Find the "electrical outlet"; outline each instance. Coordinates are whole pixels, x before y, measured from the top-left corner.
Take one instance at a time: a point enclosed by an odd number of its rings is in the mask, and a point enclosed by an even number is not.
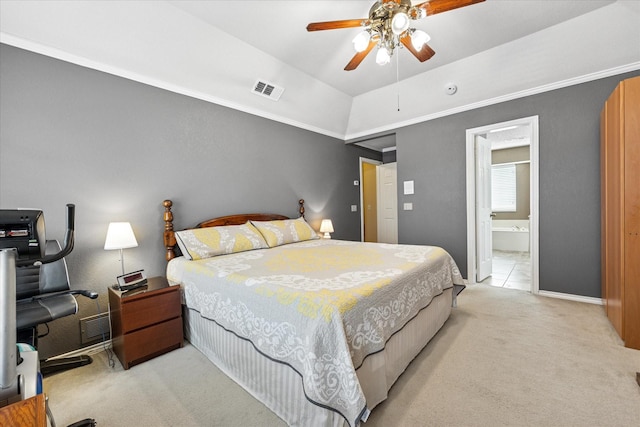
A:
[[[357,205],[351,205],[351,212],[357,212]]]

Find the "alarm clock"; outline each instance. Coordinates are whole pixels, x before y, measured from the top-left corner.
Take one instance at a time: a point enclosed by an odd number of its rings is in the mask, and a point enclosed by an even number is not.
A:
[[[117,286],[120,291],[125,291],[137,288],[143,286],[147,283],[147,279],[144,270],[138,270],[133,272],[124,274],[117,277]]]

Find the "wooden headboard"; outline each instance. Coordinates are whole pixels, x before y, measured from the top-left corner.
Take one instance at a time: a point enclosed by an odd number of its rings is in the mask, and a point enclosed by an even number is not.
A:
[[[244,224],[248,221],[252,220],[257,221],[264,221],[290,219],[287,216],[276,214],[254,213],[252,214],[238,214],[219,217],[206,220],[199,223],[193,228],[201,228],[228,225],[239,225]],[[163,201],[164,211],[163,219],[165,224],[164,229],[164,234],[163,238],[166,251],[165,256],[167,262],[176,256],[174,250],[176,245],[176,241],[173,224],[173,214],[172,210],[173,202],[167,199]],[[299,208],[299,216],[304,217],[305,208],[304,207],[304,199],[298,200]]]

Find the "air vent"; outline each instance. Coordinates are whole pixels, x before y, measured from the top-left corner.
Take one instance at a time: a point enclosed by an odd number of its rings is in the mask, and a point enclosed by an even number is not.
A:
[[[91,316],[80,319],[81,339],[81,344],[95,341],[99,339],[109,339],[110,335],[109,314],[107,313],[102,313],[100,314]]]
[[[253,89],[253,93],[263,96],[275,101],[278,101],[284,90],[284,88],[279,87],[271,83],[262,80],[258,80],[254,85]]]

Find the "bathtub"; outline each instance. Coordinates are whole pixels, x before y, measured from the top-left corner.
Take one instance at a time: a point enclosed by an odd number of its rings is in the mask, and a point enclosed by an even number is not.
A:
[[[525,252],[529,252],[530,243],[529,234],[529,220],[492,220],[492,246],[494,250]]]

